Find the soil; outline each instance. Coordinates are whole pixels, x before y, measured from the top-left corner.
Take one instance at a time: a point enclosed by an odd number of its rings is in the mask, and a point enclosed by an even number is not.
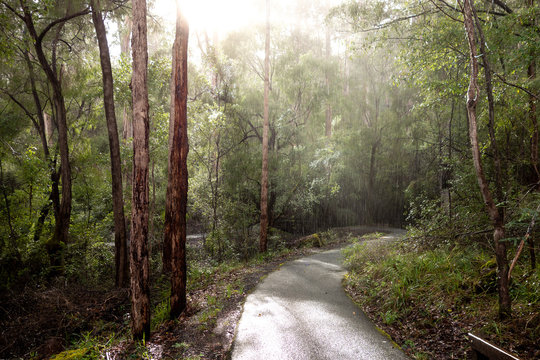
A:
[[[467,304],[474,300],[470,298],[462,298],[463,304],[457,304],[451,309],[439,309],[434,306],[430,308],[420,301],[408,304],[411,309],[405,318],[400,318],[388,325],[381,315],[384,311],[377,299],[370,301],[363,293],[365,289],[346,286],[345,290],[357,304],[365,304],[360,306],[365,314],[385,333],[411,357],[417,359],[474,359],[470,340],[468,334],[472,333],[516,356],[522,360],[529,360],[540,359],[540,347],[537,339],[532,338],[530,329],[537,329],[540,325],[540,308],[536,305],[528,304],[537,307],[537,312],[530,309],[514,309],[514,317],[503,321],[499,320],[496,311],[496,297],[486,293],[477,295],[474,301],[485,305],[484,309],[473,314],[465,310]],[[486,333],[483,329],[488,325],[496,326],[497,330]]]
[[[128,290],[91,290],[72,284],[66,285],[60,281],[45,288],[30,285],[0,294],[0,358],[46,359],[66,349],[71,344],[89,334],[94,338],[105,337],[109,334],[129,334],[129,303]],[[302,243],[291,239],[289,245],[294,248],[289,254],[273,259],[267,263],[243,267],[226,274],[227,280],[217,276],[206,287],[189,293],[187,309],[178,320],[163,323],[146,342],[146,350],[153,359],[173,359],[190,357],[209,359],[226,359],[229,355],[245,298],[265,275],[277,269],[282,263],[315,252],[309,248],[295,248]],[[218,296],[226,291],[226,285],[234,282],[243,284],[243,291],[234,293],[228,297],[222,296],[221,310],[212,321],[201,321],[199,315],[207,306],[206,302],[209,296]],[[131,341],[122,341],[104,350],[103,358],[111,359],[137,358],[137,344]],[[365,233],[366,229],[345,228],[338,230],[339,238],[321,249],[327,249],[343,246],[348,237],[344,234],[356,235]],[[153,288],[152,293],[158,293],[162,290]]]
[[[113,327],[117,330],[123,331],[123,316],[129,308],[127,290],[99,291],[94,291],[74,286],[68,288],[59,286],[50,286],[44,290],[36,287],[27,286],[17,292],[11,291],[0,294],[0,358],[47,358],[56,353],[61,352],[72,339],[70,334],[80,334],[101,327]]]
[[[87,332],[96,337],[110,333],[129,335],[129,302],[127,290],[90,290],[76,286],[57,283],[44,288],[27,286],[20,290],[0,294],[0,358],[46,359],[62,351]],[[145,350],[149,358],[156,359],[229,359],[237,325],[240,318],[244,300],[265,275],[277,269],[284,262],[308,255],[319,249],[299,248],[291,251],[288,255],[275,258],[266,263],[243,267],[221,275],[217,274],[206,286],[188,294],[188,307],[178,320],[165,322],[154,331],[146,343]],[[426,309],[421,303],[416,305],[406,319],[387,325],[382,321],[377,304],[367,304],[362,310],[412,357],[421,352],[428,358],[439,359],[455,359],[470,358],[470,348],[466,334],[479,328],[479,323],[491,320],[471,317],[455,308],[451,315],[441,314],[435,309]],[[523,324],[518,320],[509,320],[505,328],[511,332],[501,346],[517,354],[523,359],[540,359],[539,346],[522,334],[523,328],[540,321],[539,315]],[[108,359],[140,359],[140,346],[131,341],[124,340],[111,346],[103,346],[102,357]],[[342,247],[350,237],[346,234],[361,235],[369,231],[365,228],[344,228],[337,231],[339,239],[319,250]],[[206,303],[211,296],[221,299],[220,310],[211,320],[201,320],[201,315],[210,305]],[[242,291],[234,292],[225,297],[227,284],[243,284]],[[294,239],[289,242],[291,247],[305,245],[303,239]],[[500,345],[500,340],[483,334],[477,334]],[[351,296],[358,299],[360,295],[348,289]],[[159,293],[162,289],[154,288],[152,293]]]
[[[361,307],[367,316],[381,329],[385,332],[410,356],[414,358],[443,359],[471,359],[473,356],[468,333],[472,333],[511,353],[516,355],[522,360],[540,359],[540,349],[537,343],[528,337],[522,323],[519,319],[507,320],[504,325],[504,335],[498,336],[491,334],[482,333],[481,328],[488,321],[495,321],[493,314],[473,318],[464,312],[457,312],[449,316],[442,316],[439,311],[432,309],[426,309],[420,304],[416,306],[408,317],[389,325],[383,322],[377,304],[371,304]],[[424,357],[416,357],[419,353],[424,353]]]

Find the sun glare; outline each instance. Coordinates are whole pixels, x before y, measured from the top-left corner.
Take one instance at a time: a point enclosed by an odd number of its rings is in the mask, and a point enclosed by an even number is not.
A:
[[[256,22],[261,15],[256,6],[257,1],[249,0],[231,0],[225,1],[221,0],[156,0],[154,7],[156,13],[170,23],[175,23],[176,7],[176,1],[179,3],[181,10],[188,21],[192,30],[205,30],[209,32],[215,31],[224,32],[228,32],[242,28]]]

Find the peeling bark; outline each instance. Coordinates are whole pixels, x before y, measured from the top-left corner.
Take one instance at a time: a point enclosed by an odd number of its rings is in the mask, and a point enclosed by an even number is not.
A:
[[[148,61],[147,42],[147,28],[146,15],[147,9],[145,0],[133,0],[132,5],[133,24],[132,51],[133,66],[132,87],[133,117],[133,176],[132,199],[131,240],[130,252],[131,302],[132,332],[134,339],[149,339],[150,333],[150,303],[148,237],[149,175],[149,112],[147,78],[147,65]]]

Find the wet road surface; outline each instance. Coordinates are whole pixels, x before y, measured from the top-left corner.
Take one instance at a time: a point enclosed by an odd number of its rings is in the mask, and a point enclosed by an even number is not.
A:
[[[351,359],[390,360],[408,359],[402,351],[394,347],[389,339],[377,331],[375,327],[346,294],[342,288],[341,281],[346,272],[342,265],[341,251],[337,249],[320,253],[284,264],[279,270],[270,274],[247,298],[234,342],[232,360],[255,359],[259,360],[284,359]]]

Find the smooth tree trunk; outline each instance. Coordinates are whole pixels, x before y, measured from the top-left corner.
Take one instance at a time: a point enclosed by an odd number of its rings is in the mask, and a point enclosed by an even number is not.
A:
[[[107,126],[111,162],[112,190],[115,237],[115,268],[116,272],[115,281],[117,287],[126,287],[128,282],[129,269],[128,264],[126,227],[124,211],[122,176],[122,171],[119,139],[115,111],[113,79],[108,43],[106,35],[106,30],[100,9],[100,5],[99,0],[91,0],[92,14],[92,18],[95,29],[98,42],[102,72],[104,97],[104,107]]]
[[[41,207],[39,216],[34,228],[33,238],[36,242],[40,240],[46,218],[47,218],[52,204],[55,216],[58,215],[60,206],[59,183],[59,174],[56,168],[56,160],[51,157],[49,148],[52,146],[52,139],[53,129],[52,122],[49,115],[43,112],[43,109],[39,95],[32,63],[30,59],[29,51],[25,51],[24,56],[28,71],[34,104],[38,120],[36,121],[31,117],[34,126],[40,137],[44,154],[44,158],[49,166],[49,175],[51,183],[51,190],[47,202]]]
[[[132,0],[133,31],[132,38],[132,62],[133,70],[132,77],[133,131],[133,164],[132,207],[130,257],[131,310],[132,326],[132,334],[135,339],[149,338],[150,332],[150,305],[148,235],[149,180],[149,110],[147,80],[147,66],[148,62],[147,41],[147,26],[146,17],[147,9],[145,0]]]
[[[176,319],[186,308],[186,278],[187,273],[185,245],[186,241],[186,218],[188,185],[187,158],[189,150],[187,128],[187,101],[188,89],[187,68],[189,25],[178,7],[176,23],[176,36],[173,48],[174,86],[173,98],[174,104],[174,123],[172,127],[169,170],[168,177],[168,194],[165,218],[165,237],[170,245],[171,292],[170,305],[170,319]]]
[[[505,234],[504,220],[500,211],[494,202],[493,197],[484,173],[478,140],[476,109],[479,95],[478,76],[479,69],[476,42],[476,35],[474,23],[474,10],[471,0],[464,0],[463,4],[460,2],[464,16],[464,24],[470,52],[470,81],[467,96],[467,112],[469,120],[469,134],[474,165],[479,186],[487,211],[494,228],[493,238],[496,252],[499,299],[499,316],[502,318],[508,317],[511,313],[511,300],[509,295],[508,272],[508,264],[506,258],[506,247],[503,241]]]
[[[326,100],[325,123],[325,137],[330,138],[332,134],[332,111],[330,99],[330,91],[329,68],[331,53],[331,43],[330,30],[327,26],[326,33],[326,49],[325,53],[327,65],[327,68],[325,72],[325,76],[326,94],[327,98]]]
[[[63,248],[68,241],[69,237],[69,230],[71,214],[72,196],[71,167],[69,155],[67,114],[62,86],[61,77],[57,70],[55,45],[53,43],[53,54],[51,63],[47,58],[43,49],[43,41],[47,33],[53,26],[46,27],[44,31],[38,34],[34,25],[33,15],[27,5],[21,1],[24,21],[29,34],[32,39],[37,58],[41,66],[45,73],[52,90],[53,110],[58,132],[58,145],[60,156],[60,163],[61,195],[60,205],[55,214],[55,228],[52,238],[47,242],[46,247],[49,257],[52,271],[51,276],[63,273]],[[84,15],[88,13],[88,8],[77,13],[68,14],[63,18],[54,21],[57,27],[56,37],[54,41],[57,42],[63,24],[73,18]]]
[[[535,171],[537,184],[536,183],[537,190],[540,190],[540,172],[538,166],[538,149],[539,135],[537,117],[537,99],[531,94],[529,97],[529,116],[533,130],[531,141],[531,162]],[[530,264],[532,272],[536,267],[536,257],[534,239],[533,235],[527,238],[530,256]],[[527,71],[528,77],[531,82],[536,80],[536,62],[533,49],[531,51],[531,59]],[[528,7],[531,8],[534,6],[534,0],[528,0]],[[536,26],[537,22],[534,17],[531,22]]]
[[[269,75],[270,29],[270,7],[269,0],[266,0],[266,24],[265,47],[264,72],[264,93],[263,126],[262,153],[261,193],[260,206],[260,235],[259,252],[267,252],[267,244],[268,224],[269,220],[268,213],[268,154],[269,132],[269,93],[270,89],[269,79]]]
[[[174,45],[173,43],[171,76],[170,87],[170,92],[171,96],[170,101],[169,127],[168,150],[168,169],[172,169],[172,151],[175,120],[175,86],[176,72],[177,70],[174,64],[176,64],[176,38]],[[171,256],[172,258],[171,249],[171,237],[167,235],[169,231],[167,228],[167,220],[165,220],[165,225],[162,249],[162,273],[167,274],[171,273]],[[169,199],[172,195],[173,187],[172,189],[173,183],[168,181],[166,192],[166,199]],[[165,208],[165,214],[172,214],[173,210],[171,208],[174,202],[166,201]]]

